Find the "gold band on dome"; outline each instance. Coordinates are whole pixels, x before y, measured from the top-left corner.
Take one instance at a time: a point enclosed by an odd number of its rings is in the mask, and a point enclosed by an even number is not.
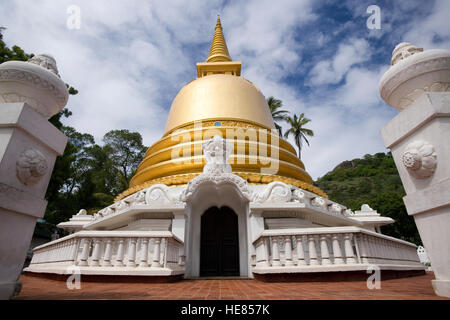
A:
[[[256,173],[240,172],[232,172],[246,180],[250,185],[265,184],[275,181],[279,181],[311,192],[328,199],[328,195],[321,189],[311,184],[291,178],[275,175],[265,175]],[[186,184],[201,173],[189,173],[187,174],[183,174],[164,177],[152,180],[146,182],[128,189],[117,196],[114,200],[114,203],[128,196],[141,190],[156,184],[164,184],[168,186],[182,186]]]
[[[209,119],[187,124],[170,133],[149,148],[139,166],[136,174],[130,182],[130,188],[148,181],[168,176],[190,173],[201,173],[205,163],[201,145],[214,135],[218,134],[234,142],[236,146],[230,158],[230,163],[234,171],[254,173],[260,173],[262,168],[269,168],[271,164],[278,166],[272,174],[289,177],[312,184],[312,179],[305,170],[304,164],[299,160],[293,147],[287,141],[282,139],[275,133],[262,126],[246,121],[234,119],[219,119],[213,121]],[[187,150],[188,154],[173,159],[172,154]],[[262,156],[261,153],[256,154],[256,150],[266,150],[267,154]],[[266,133],[265,140],[260,141],[261,133]],[[238,147],[244,146],[244,150],[239,150]],[[253,134],[255,138],[249,138]],[[216,126],[217,122],[221,125]],[[240,153],[237,151],[245,151]]]
[[[236,119],[220,119],[206,119],[202,121],[187,123],[172,130],[148,149],[143,160],[139,166],[136,174],[130,183],[130,188],[119,195],[116,201],[154,184],[163,184],[175,186],[185,185],[193,178],[201,173],[205,164],[200,144],[205,143],[204,136],[205,131],[214,130],[226,137],[227,129],[235,129],[240,130],[244,137],[233,137],[235,143],[244,143],[245,154],[241,155],[232,154],[229,162],[232,166],[233,172],[245,179],[251,184],[264,184],[274,181],[279,181],[287,183],[326,197],[325,192],[312,185],[312,180],[305,170],[302,162],[297,157],[296,152],[290,143],[283,139],[269,129],[253,122]],[[265,146],[271,150],[266,159],[271,159],[272,155],[272,148],[276,148],[276,154],[278,158],[272,158],[277,161],[279,166],[277,174],[260,174],[261,165],[249,162],[253,159],[249,152],[249,148],[257,149]],[[190,156],[184,157],[185,163],[180,163],[170,158],[174,148],[179,148],[183,142],[178,140],[182,137],[190,137],[185,146],[191,151]],[[267,130],[268,134],[266,143],[259,141],[250,141],[245,140],[246,129],[259,130]],[[278,139],[278,147],[269,145],[274,138]],[[237,163],[239,157],[243,163]],[[196,134],[195,129],[200,129]]]

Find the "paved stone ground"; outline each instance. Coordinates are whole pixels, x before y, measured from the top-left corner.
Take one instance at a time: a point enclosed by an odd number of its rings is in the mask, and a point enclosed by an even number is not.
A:
[[[124,299],[189,300],[204,299],[215,300],[223,299],[232,300],[244,300],[248,299],[257,300],[300,300],[341,299],[345,300],[364,299],[383,299],[392,300],[415,299],[420,300],[445,299],[435,295],[430,282],[434,277],[433,273],[429,272],[425,275],[398,279],[385,280],[381,282],[381,290],[368,290],[365,281],[333,282],[285,282],[269,283],[256,280],[184,280],[172,283],[121,283],[87,282],[82,281],[80,290],[68,290],[65,281],[54,280],[27,275],[22,275],[19,280],[23,286],[20,294],[14,299],[77,299]]]

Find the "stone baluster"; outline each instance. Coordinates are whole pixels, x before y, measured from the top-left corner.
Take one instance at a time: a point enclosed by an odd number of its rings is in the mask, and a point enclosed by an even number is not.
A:
[[[281,266],[280,257],[279,247],[278,238],[276,237],[271,237],[272,247],[272,266]]]
[[[90,248],[90,240],[88,239],[83,239],[83,247],[81,255],[81,260],[80,258],[79,266],[86,266],[88,265],[88,261]]]
[[[320,236],[321,255],[322,259],[322,265],[327,265],[331,264],[330,258],[329,255],[328,244],[327,239],[328,235],[324,234],[323,234],[321,235]]]
[[[143,238],[142,241],[141,254],[139,267],[148,267],[148,252],[149,238]]]
[[[112,239],[106,239],[106,241],[104,257],[102,264],[102,266],[109,267],[107,266],[112,266],[111,260],[112,252]]]
[[[161,267],[160,260],[160,254],[161,238],[155,238],[154,241],[154,246],[153,259],[151,267]]]
[[[309,264],[312,265],[319,265],[316,249],[315,236],[313,235],[308,235],[309,251],[309,256],[310,260]]]
[[[101,243],[101,239],[96,238],[96,239],[93,240],[94,246],[93,250],[92,259],[90,265],[93,266],[99,266]]]
[[[131,238],[129,242],[128,252],[127,256],[128,258],[127,267],[135,267],[136,265],[135,261],[136,259],[136,242],[137,242],[136,238]]]
[[[185,256],[184,247],[182,244],[179,248],[178,255],[179,253],[179,261],[178,263],[180,266],[184,266],[185,264]]]
[[[285,266],[293,266],[294,264],[292,256],[292,251],[291,236],[285,236],[284,243],[285,241]]]
[[[256,266],[259,267],[269,267],[270,265],[268,261],[268,257],[266,247],[266,239],[267,238],[263,237],[258,242],[256,246]]]
[[[375,252],[373,240],[373,237],[371,236],[366,235],[366,247],[369,258],[368,259],[368,263],[374,263],[375,259]]]
[[[373,240],[375,255],[376,259],[376,263],[381,263],[381,256],[380,243],[379,238],[375,237],[374,236]]]
[[[345,250],[346,262],[348,264],[355,264],[356,262],[353,249],[351,240],[353,235],[348,233],[344,235],[344,246]]]
[[[303,236],[299,235],[297,235],[296,238],[297,244],[296,248],[297,252],[297,266],[301,266],[306,265],[305,256],[303,245]]]
[[[358,238],[359,239],[358,243],[360,251],[361,261],[361,263],[365,264],[369,264],[368,255],[367,244],[368,244],[367,240],[367,236],[363,234],[360,234]]]
[[[263,241],[264,241],[264,245],[266,253],[267,261],[269,265],[270,266],[271,266],[270,255],[270,240],[269,242],[270,238],[269,237],[265,237]]]
[[[341,249],[339,241],[339,235],[337,234],[333,234],[332,237],[332,244],[334,260],[334,264],[344,264],[344,259],[343,261]]]
[[[124,266],[123,260],[124,258],[124,239],[119,239],[118,242],[118,248],[116,260],[115,266],[120,267]]]

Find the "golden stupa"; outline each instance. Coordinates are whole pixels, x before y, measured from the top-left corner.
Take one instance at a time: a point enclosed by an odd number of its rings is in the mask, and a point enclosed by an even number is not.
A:
[[[156,183],[171,186],[184,185],[201,173],[206,162],[202,153],[202,145],[217,133],[234,142],[234,151],[230,158],[233,173],[238,175],[252,184],[266,184],[276,180],[299,187],[324,197],[328,197],[323,191],[313,185],[312,179],[299,159],[293,146],[279,136],[275,128],[269,107],[264,96],[254,84],[241,76],[241,62],[232,60],[229,54],[219,16],[218,18],[208,58],[202,63],[197,63],[198,77],[184,86],[176,96],[171,106],[163,137],[149,148],[130,183],[129,188],[116,197],[116,201]],[[270,163],[277,163],[277,173],[263,173],[261,168],[270,167]],[[266,132],[265,138],[260,137],[259,132]],[[260,150],[267,150],[265,156],[261,156]],[[233,138],[226,133],[233,132]]]

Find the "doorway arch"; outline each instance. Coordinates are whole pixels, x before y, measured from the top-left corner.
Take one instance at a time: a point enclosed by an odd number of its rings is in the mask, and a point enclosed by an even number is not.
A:
[[[200,276],[239,276],[239,242],[238,217],[234,211],[227,206],[218,207],[214,206],[205,211],[201,218],[200,254]]]
[[[186,217],[185,250],[186,261],[185,268],[185,278],[195,278],[200,277],[201,226],[201,219],[208,209],[214,207],[221,208],[225,206],[232,210],[237,217],[238,223],[239,263],[239,271],[238,276],[243,277],[248,277],[251,273],[251,258],[249,254],[251,251],[251,244],[248,239],[248,221],[249,201],[241,191],[237,185],[228,181],[224,183],[216,183],[213,181],[204,181],[196,186],[194,191],[187,200],[185,212]]]

